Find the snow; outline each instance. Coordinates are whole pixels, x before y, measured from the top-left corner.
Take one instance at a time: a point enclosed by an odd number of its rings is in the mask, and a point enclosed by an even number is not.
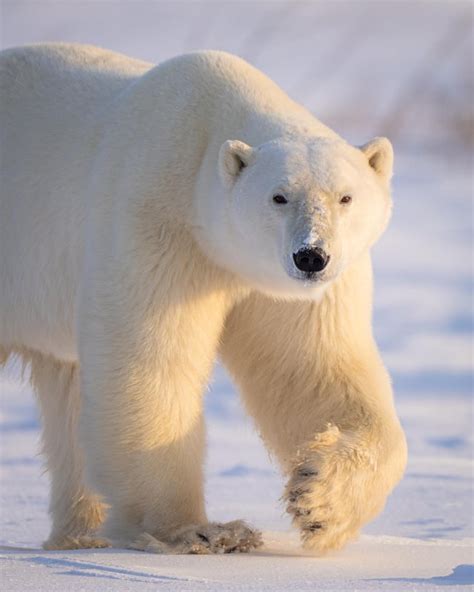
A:
[[[376,286],[373,318],[377,339],[393,378],[398,411],[407,434],[410,453],[406,476],[389,499],[384,513],[364,529],[360,539],[338,553],[317,559],[302,551],[279,499],[284,483],[248,418],[243,413],[233,386],[218,364],[206,401],[208,423],[207,496],[209,516],[217,521],[244,518],[264,531],[265,549],[248,555],[202,556],[162,556],[117,550],[44,552],[40,543],[48,534],[47,500],[48,480],[38,456],[39,423],[31,389],[13,365],[0,375],[0,463],[2,591],[167,590],[171,591],[386,590],[465,590],[474,583],[473,531],[472,364],[472,194],[470,105],[472,34],[472,11],[469,3],[337,2],[237,2],[165,3],[155,2],[7,1],[3,2],[2,47],[48,40],[61,40],[93,43],[156,62],[191,49],[211,47],[237,52],[268,73],[291,94],[351,141],[361,144],[372,135],[389,133],[395,144],[394,216],[389,230],[374,250]]]

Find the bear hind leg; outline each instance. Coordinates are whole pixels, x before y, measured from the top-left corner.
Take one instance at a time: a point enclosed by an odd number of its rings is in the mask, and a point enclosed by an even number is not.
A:
[[[78,427],[80,408],[79,374],[77,365],[57,361],[53,358],[34,353],[28,356],[31,366],[31,382],[39,401],[43,427],[42,438],[42,450],[46,457],[46,466],[49,473],[51,486],[49,511],[52,518],[52,529],[48,540],[44,542],[43,547],[48,550],[109,547],[108,541],[96,534],[104,518],[104,507],[99,498],[85,486],[83,479],[84,465],[83,453],[78,442]]]

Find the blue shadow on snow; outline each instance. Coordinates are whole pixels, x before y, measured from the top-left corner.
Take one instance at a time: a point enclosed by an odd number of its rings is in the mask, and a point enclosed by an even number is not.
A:
[[[455,567],[451,573],[445,576],[437,576],[430,578],[376,578],[365,581],[394,582],[401,582],[413,584],[429,584],[437,586],[466,585],[470,585],[474,584],[474,565],[464,564]]]

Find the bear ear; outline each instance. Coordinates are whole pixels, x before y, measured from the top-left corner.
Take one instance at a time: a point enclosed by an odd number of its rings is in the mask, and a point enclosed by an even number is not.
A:
[[[254,152],[252,147],[239,140],[228,140],[223,143],[219,151],[218,162],[219,172],[223,182],[227,185],[232,185],[240,173],[251,161],[253,153]]]
[[[393,149],[389,140],[384,137],[377,137],[360,147],[361,151],[366,155],[370,165],[376,173],[387,180],[391,179],[393,168]]]

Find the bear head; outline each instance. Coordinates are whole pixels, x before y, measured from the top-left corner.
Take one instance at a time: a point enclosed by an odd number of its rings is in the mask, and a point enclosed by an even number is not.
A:
[[[393,148],[387,138],[376,138],[358,149],[336,137],[287,138],[283,137],[253,147],[240,140],[226,140],[220,148],[216,164],[216,180],[197,212],[203,231],[198,239],[214,262],[241,277],[255,288],[276,297],[314,299],[351,264],[370,248],[383,232],[389,220],[391,209],[390,183],[393,161]]]

